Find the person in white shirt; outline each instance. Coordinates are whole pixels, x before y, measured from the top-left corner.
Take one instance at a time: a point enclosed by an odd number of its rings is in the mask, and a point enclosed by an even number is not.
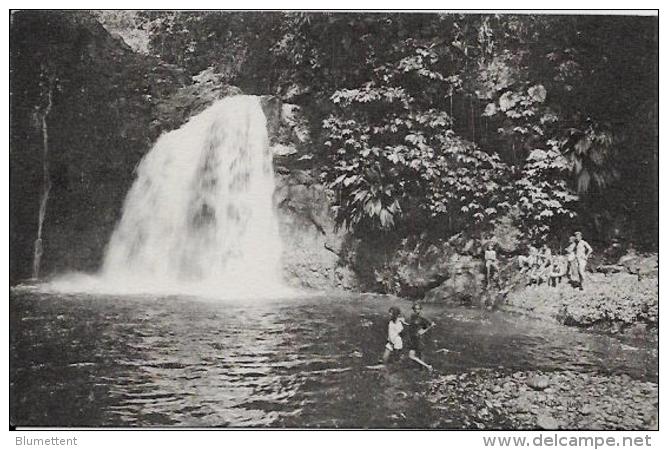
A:
[[[389,310],[390,318],[388,325],[388,330],[387,341],[382,359],[384,364],[386,364],[390,361],[390,357],[394,354],[398,354],[403,348],[403,340],[401,336],[405,325],[408,325],[403,317],[401,317],[401,312],[399,308],[395,307],[391,307]]]

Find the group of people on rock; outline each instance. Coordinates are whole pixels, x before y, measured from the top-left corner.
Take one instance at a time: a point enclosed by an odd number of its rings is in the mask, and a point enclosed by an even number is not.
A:
[[[569,244],[565,250],[564,255],[554,255],[549,247],[545,244],[539,248],[529,246],[529,255],[521,255],[518,259],[520,273],[527,274],[530,285],[545,283],[555,288],[562,280],[567,279],[573,286],[577,286],[583,291],[585,282],[587,262],[593,251],[591,246],[583,239],[582,233],[578,231],[569,237]],[[485,276],[487,287],[494,281],[499,286],[499,265],[494,243],[489,242],[484,252]]]
[[[592,247],[582,238],[582,233],[578,231],[569,237],[569,243],[565,250],[564,255],[554,255],[549,247],[545,244],[539,249],[530,245],[528,255],[523,255],[518,258],[520,273],[527,274],[530,285],[545,283],[555,288],[562,280],[567,279],[571,285],[579,287],[580,290],[584,290],[587,263],[593,252]]]

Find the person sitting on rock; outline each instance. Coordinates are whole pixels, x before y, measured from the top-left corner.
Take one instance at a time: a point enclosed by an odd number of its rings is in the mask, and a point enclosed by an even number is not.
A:
[[[541,248],[537,256],[532,279],[538,284],[549,281],[549,275],[552,264],[552,253],[550,249],[545,243]]]
[[[552,252],[548,245],[547,244],[543,244],[539,253],[539,262],[541,266],[545,267],[549,266],[552,262]]]
[[[436,324],[421,315],[422,307],[418,302],[413,305],[413,313],[409,319],[408,328],[408,334],[409,340],[408,344],[409,354],[408,358],[432,372],[433,367],[424,361],[422,358],[423,351],[425,346],[424,341],[424,334],[430,330]]]
[[[497,256],[496,252],[494,248],[494,243],[490,242],[487,246],[487,248],[484,253],[485,265],[486,273],[486,284],[488,288],[492,280],[496,280],[498,286],[498,277],[499,269]]]
[[[399,308],[391,306],[389,310],[390,318],[388,325],[387,343],[386,344],[382,360],[384,364],[388,363],[393,355],[397,355],[403,350],[403,341],[401,335],[404,330],[404,326],[408,325],[403,317],[401,317],[401,312]]]
[[[567,274],[567,262],[564,256],[560,255],[557,255],[552,258],[552,263],[548,270],[548,282],[549,286],[553,287],[557,287],[557,284],[561,283],[562,278]]]
[[[548,266],[546,266],[547,256],[551,259],[551,252],[548,247],[546,252],[542,247],[540,251],[534,247],[532,247],[533,251],[530,261],[531,266],[528,273],[529,280],[527,285],[537,285],[545,281],[547,277],[546,273]]]
[[[518,258],[518,262],[521,274],[527,271],[531,271],[532,268],[536,261],[537,255],[537,250],[534,246],[529,246],[529,254],[526,256],[521,254]]]

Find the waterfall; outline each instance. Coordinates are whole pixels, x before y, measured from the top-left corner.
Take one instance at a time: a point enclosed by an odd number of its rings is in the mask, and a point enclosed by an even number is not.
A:
[[[281,295],[287,291],[281,280],[280,261],[282,248],[277,219],[272,199],[275,186],[271,152],[268,143],[266,120],[258,96],[234,96],[219,101],[178,129],[162,136],[137,167],[137,177],[126,198],[121,218],[109,242],[102,269],[96,281],[97,287],[105,291],[155,293],[184,293],[222,297],[250,297]]]
[[[40,113],[43,154],[43,164],[42,168],[43,176],[43,189],[40,199],[40,203],[38,215],[38,224],[37,235],[34,244],[33,269],[32,272],[33,279],[39,279],[41,260],[43,253],[43,245],[42,241],[43,225],[46,213],[46,209],[51,189],[51,183],[48,159],[48,132],[47,119],[52,107],[52,89],[49,89],[47,96],[48,102],[46,108]]]

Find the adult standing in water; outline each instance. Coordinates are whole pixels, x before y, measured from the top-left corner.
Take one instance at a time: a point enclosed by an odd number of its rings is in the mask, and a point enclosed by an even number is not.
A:
[[[432,328],[436,324],[421,315],[422,307],[418,302],[413,305],[413,313],[410,318],[408,325],[408,331],[409,341],[408,345],[409,353],[409,358],[430,371],[434,368],[422,359],[422,354],[425,346],[424,343],[424,334]]]
[[[575,253],[577,261],[577,266],[579,282],[579,286],[580,290],[584,290],[585,273],[587,261],[593,252],[591,247],[582,237],[582,233],[579,231],[575,233],[576,246],[575,249]]]

